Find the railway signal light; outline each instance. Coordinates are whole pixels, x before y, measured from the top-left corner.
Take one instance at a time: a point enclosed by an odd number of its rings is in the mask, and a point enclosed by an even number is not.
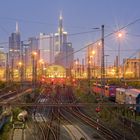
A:
[[[100,109],[102,108],[98,107],[94,110],[98,113],[102,110]]]

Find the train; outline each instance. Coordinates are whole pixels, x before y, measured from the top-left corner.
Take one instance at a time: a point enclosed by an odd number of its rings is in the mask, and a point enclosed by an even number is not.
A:
[[[134,110],[139,113],[140,113],[140,90],[138,89],[129,89],[121,88],[117,88],[116,91],[116,101],[115,99],[116,103],[120,104],[124,104],[128,105],[129,108]],[[137,104],[139,106],[134,106]]]
[[[131,88],[131,89],[119,87],[115,85],[105,85],[104,87],[99,84],[94,83],[92,87],[92,89],[93,93],[98,94],[103,94],[103,96],[108,98],[108,99],[113,101],[119,104],[125,104],[130,105],[131,108],[132,106],[133,105],[137,104],[140,105],[140,91],[139,89],[135,89]],[[135,111],[140,113],[140,106],[136,106],[132,109],[134,110],[135,110]]]
[[[115,101],[116,91],[117,86],[115,85],[105,85],[104,87],[100,84],[98,84],[94,83],[92,87],[92,91],[96,94],[99,94],[103,93],[105,95],[102,95],[108,98],[113,101]],[[104,93],[103,91],[104,89]]]
[[[27,120],[28,113],[25,109],[24,111],[20,112],[17,117],[18,120],[24,122],[25,122],[26,118]]]

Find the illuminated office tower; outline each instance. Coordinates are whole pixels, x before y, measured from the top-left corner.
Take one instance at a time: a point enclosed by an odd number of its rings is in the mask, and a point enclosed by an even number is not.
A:
[[[59,53],[60,53],[61,48],[64,43],[67,43],[67,32],[64,31],[63,24],[63,19],[62,14],[60,14],[59,19],[59,21],[58,32],[54,34],[54,52],[55,56]]]
[[[70,66],[71,66],[74,59],[74,54],[73,56],[74,49],[72,47],[72,43],[70,42],[68,42],[67,36],[68,36],[67,32],[64,31],[63,24],[63,18],[61,13],[59,17],[59,22],[58,33],[55,33],[54,47],[55,63],[61,65],[66,68],[70,68]]]
[[[49,64],[55,63],[54,62],[54,53],[53,38],[53,34],[47,35],[44,33],[40,33],[39,40],[39,45],[40,55],[40,59],[44,61],[44,63]]]
[[[15,80],[13,79],[14,77],[14,72],[17,68],[18,67],[18,63],[20,60],[21,46],[20,33],[18,24],[16,21],[16,30],[13,34],[12,32],[11,35],[9,38],[9,64],[11,73],[10,78],[11,80]]]

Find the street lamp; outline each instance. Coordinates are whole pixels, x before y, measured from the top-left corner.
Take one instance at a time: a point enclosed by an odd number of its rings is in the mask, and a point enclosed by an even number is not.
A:
[[[91,60],[95,54],[95,51],[90,49],[92,49],[89,45],[88,47],[88,51],[87,49],[88,53],[87,51],[88,63],[87,72],[88,76],[87,74],[88,78],[88,82],[89,92],[90,94],[90,86],[91,72],[91,63],[92,65]]]
[[[91,71],[91,74],[93,78],[93,68],[94,70],[94,78],[95,76],[95,56],[94,58],[95,54],[95,51],[93,50],[91,51],[90,60],[89,61],[91,69],[90,67]]]
[[[120,63],[120,40],[122,37],[122,33],[120,31],[117,36],[118,38],[119,43],[118,48],[118,62],[117,67],[118,79],[120,76],[120,69],[119,71]]]
[[[43,73],[44,61],[45,60],[41,59],[39,60],[40,68],[41,71],[40,74],[41,75],[45,74]]]
[[[78,69],[77,71],[78,66],[78,62],[79,61],[75,60],[75,78],[77,78],[77,77]]]
[[[33,88],[35,89],[37,78],[37,57],[36,59],[37,55],[37,52],[32,52],[32,80]]]
[[[22,86],[23,78],[23,63],[21,62],[18,63],[19,69],[20,78],[21,86],[21,90],[23,86],[23,84]]]
[[[118,46],[118,53],[117,66],[117,73],[119,79],[120,77],[120,65],[121,61],[120,50],[120,42],[123,37],[124,37],[125,31],[121,31],[117,32],[117,36],[116,34],[118,41],[119,45]]]

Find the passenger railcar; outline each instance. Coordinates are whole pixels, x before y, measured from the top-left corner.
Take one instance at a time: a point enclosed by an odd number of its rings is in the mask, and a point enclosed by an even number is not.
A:
[[[133,104],[136,105],[134,104],[140,105],[140,90],[136,89],[128,89],[125,93],[125,103],[127,104],[131,104],[129,105]],[[140,106],[136,106],[135,108],[134,106],[134,110],[137,110],[135,111],[140,113]]]
[[[116,88],[116,98],[115,99],[116,103],[123,104],[125,103],[125,95],[126,89],[124,88]]]
[[[111,100],[115,101],[116,91],[116,86],[114,85],[108,85],[106,86],[105,87],[105,96],[109,98]]]

